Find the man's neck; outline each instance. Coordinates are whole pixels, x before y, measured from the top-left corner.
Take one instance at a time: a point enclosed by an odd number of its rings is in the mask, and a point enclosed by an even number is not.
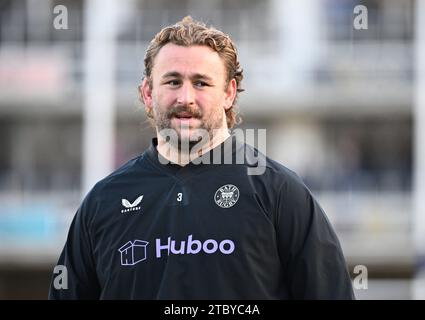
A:
[[[157,132],[157,137],[158,141],[157,150],[160,155],[166,159],[171,162],[179,165],[183,167],[195,159],[202,156],[222,143],[230,136],[229,132],[227,128],[224,128],[219,130],[214,130],[214,135],[206,143],[201,146],[196,145],[192,148],[190,152],[180,150],[175,146],[166,141],[164,137]]]

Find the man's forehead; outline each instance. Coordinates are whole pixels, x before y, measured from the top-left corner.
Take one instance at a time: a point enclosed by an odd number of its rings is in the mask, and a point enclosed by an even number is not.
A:
[[[224,64],[220,56],[214,50],[207,46],[201,45],[185,46],[181,46],[170,43],[161,48],[154,61],[153,71],[157,73],[161,77],[172,72],[190,76],[197,74],[205,75],[211,77],[222,75],[225,70]]]

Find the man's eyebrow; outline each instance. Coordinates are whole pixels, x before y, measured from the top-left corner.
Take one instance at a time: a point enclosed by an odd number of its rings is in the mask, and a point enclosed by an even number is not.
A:
[[[168,72],[162,75],[162,78],[173,77],[181,77],[181,74],[175,71],[172,71]]]
[[[190,79],[191,78],[194,79],[204,79],[210,81],[212,81],[212,78],[205,74],[198,73],[191,75]],[[162,78],[175,77],[181,78],[182,76],[179,72],[175,71],[171,71],[166,73],[162,76]]]
[[[208,81],[212,81],[213,79],[209,76],[205,74],[204,74],[196,73],[198,74],[194,74],[194,75],[190,77],[197,80],[199,79],[203,79]]]

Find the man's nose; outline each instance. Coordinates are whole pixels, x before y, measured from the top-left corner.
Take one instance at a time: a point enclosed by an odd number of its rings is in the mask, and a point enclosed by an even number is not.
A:
[[[195,93],[192,84],[188,83],[184,83],[180,88],[178,92],[177,103],[183,105],[191,105],[195,103]]]

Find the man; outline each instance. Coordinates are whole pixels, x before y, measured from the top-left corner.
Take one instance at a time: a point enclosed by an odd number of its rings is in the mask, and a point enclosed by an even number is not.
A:
[[[84,200],[76,214],[69,231],[68,238],[58,264],[67,268],[67,287],[60,286],[53,275],[49,298],[54,299],[350,299],[354,298],[350,279],[339,242],[324,213],[307,188],[295,174],[229,134],[237,118],[234,106],[243,76],[234,44],[228,36],[217,30],[186,17],[181,22],[160,31],[150,43],[145,56],[145,76],[139,90],[148,115],[155,126],[157,134],[148,150],[96,184]],[[264,164],[260,174],[252,174],[253,160]]]

